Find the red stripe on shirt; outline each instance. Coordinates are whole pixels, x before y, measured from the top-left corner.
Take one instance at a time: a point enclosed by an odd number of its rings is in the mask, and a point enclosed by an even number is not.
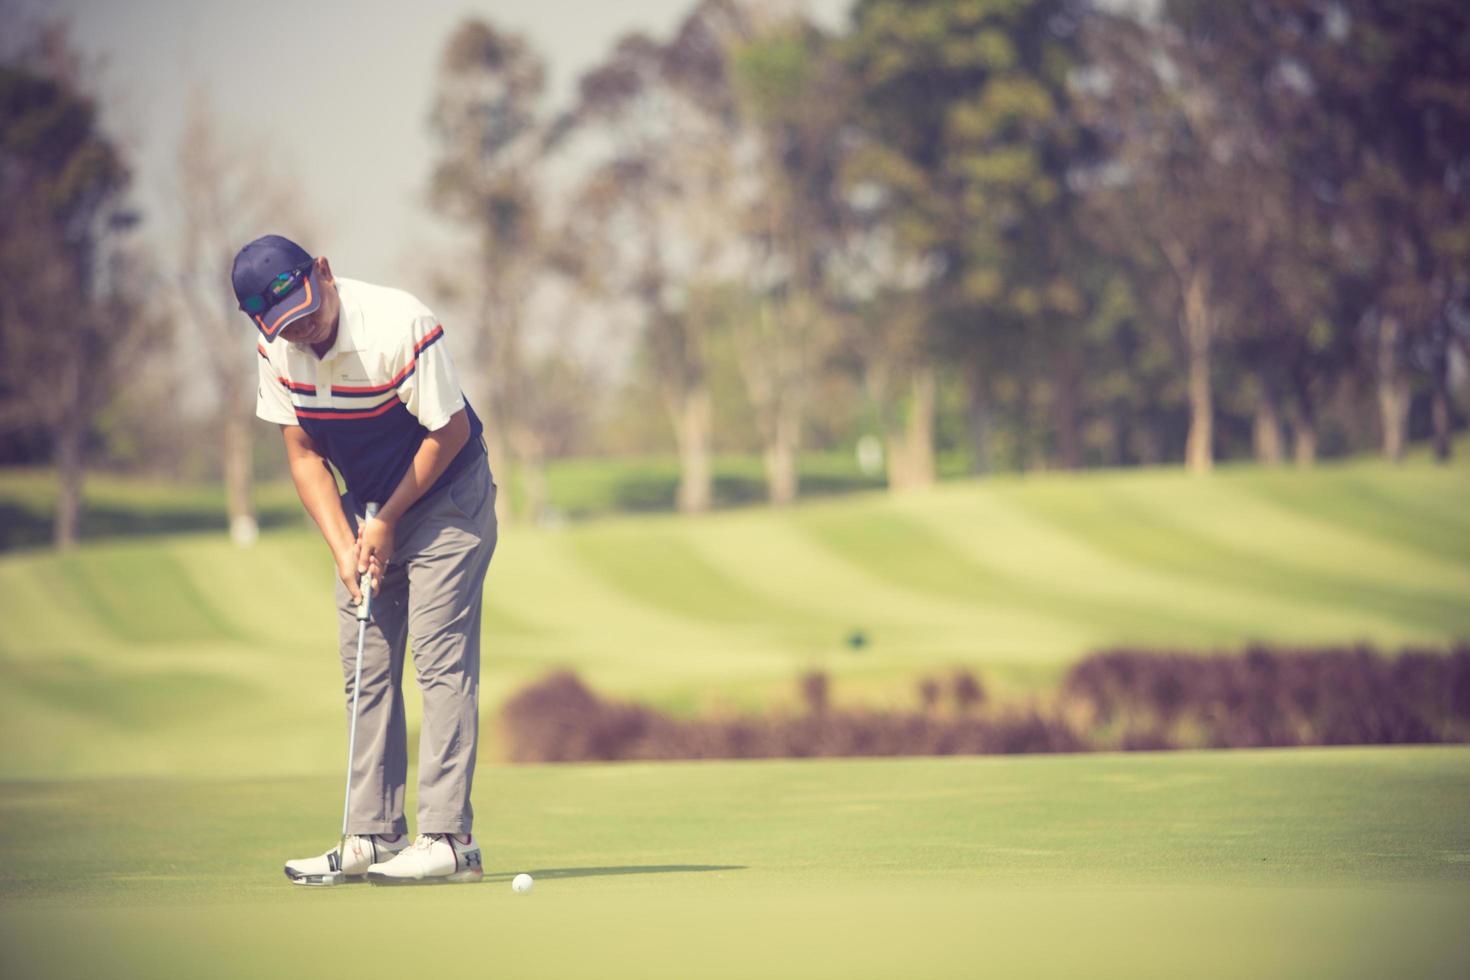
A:
[[[416,364],[416,356],[389,382],[383,385],[375,386],[341,386],[333,385],[331,390],[335,394],[374,394],[388,391],[396,387],[413,371]]]
[[[375,394],[385,392],[397,387],[415,368],[418,355],[424,348],[438,339],[443,333],[442,324],[437,326],[414,345],[414,358],[389,382],[383,385],[371,386],[332,386],[332,393],[354,395]]]
[[[384,403],[372,409],[356,412],[336,412],[314,411],[298,407],[295,412],[299,418],[304,418],[320,420],[350,420],[372,418],[385,413],[395,406],[403,402],[395,395]]]
[[[443,331],[442,325],[436,325],[436,327],[415,344],[414,350],[415,356],[426,346],[442,335]]]

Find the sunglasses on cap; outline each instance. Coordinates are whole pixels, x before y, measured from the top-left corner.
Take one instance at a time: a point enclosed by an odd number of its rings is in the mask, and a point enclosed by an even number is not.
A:
[[[244,297],[240,304],[240,309],[248,314],[260,314],[296,289],[307,276],[313,267],[314,262],[310,262],[280,274],[273,278],[263,291]]]

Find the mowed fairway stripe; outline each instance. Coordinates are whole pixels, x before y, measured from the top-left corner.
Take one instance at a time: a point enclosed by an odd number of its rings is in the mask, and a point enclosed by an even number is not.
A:
[[[231,634],[251,643],[252,649],[293,651],[310,634],[335,636],[335,564],[323,540],[313,532],[295,530],[286,533],[265,535],[246,552],[222,535],[197,536],[177,541],[169,550],[189,577],[212,616],[227,624]]]
[[[1403,481],[1366,473],[1333,474],[1327,479],[1320,475],[1251,473],[1228,476],[1231,485],[1309,518],[1328,521],[1396,547],[1411,548],[1463,568],[1470,567],[1470,515],[1438,506],[1446,495],[1456,495],[1470,500],[1470,480],[1462,480],[1450,488],[1416,493]]]
[[[1160,571],[1303,603],[1372,613],[1396,622],[1403,630],[1428,637],[1454,635],[1470,630],[1470,604],[1446,592],[1405,588],[1390,580],[1371,582],[1359,577],[1294,566],[1262,545],[1256,550],[1243,546],[1257,532],[1245,523],[1230,524],[1242,545],[1225,544],[1214,535],[1186,526],[1160,513],[1155,501],[1141,501],[1099,482],[1087,496],[1064,487],[1037,487],[1012,498],[1032,513],[1093,546]]]
[[[0,631],[0,652],[11,658],[27,658],[89,654],[93,655],[120,642],[112,630],[100,620],[88,596],[74,588],[55,553],[46,552],[7,556],[0,560],[0,621],[5,625]]]
[[[793,514],[767,515],[747,512],[706,518],[684,535],[688,545],[724,574],[738,581],[743,588],[777,601],[797,602],[830,626],[822,638],[825,649],[838,650],[855,629],[872,645],[862,648],[860,660],[850,658],[841,665],[845,669],[865,669],[882,664],[912,663],[915,657],[934,656],[971,662],[998,653],[1008,657],[1026,656],[1025,648],[1043,644],[1065,656],[1084,638],[1064,625],[1055,628],[1022,611],[977,603],[955,595],[905,587],[832,551],[803,528],[803,518]],[[858,510],[865,514],[877,506],[866,502]]]
[[[487,590],[536,631],[489,638],[483,662],[492,668],[498,652],[507,651],[523,663],[538,659],[548,667],[567,666],[592,672],[587,676],[626,688],[650,685],[656,688],[693,678],[739,678],[753,672],[786,673],[791,667],[790,651],[767,637],[753,637],[747,630],[715,629],[699,618],[672,613],[664,603],[637,601],[638,585],[623,589],[607,569],[587,560],[578,540],[584,528],[553,532],[515,531],[503,538],[487,580]],[[657,581],[643,584],[644,589],[657,587]]]
[[[976,634],[976,647],[995,658],[1020,661],[1032,659],[1062,661],[1076,657],[1098,639],[1086,619],[1069,610],[1039,608],[1035,596],[968,560],[937,537],[881,506],[863,510],[835,507],[801,513],[797,524],[817,543],[871,576],[916,593],[937,595],[969,603],[988,623]]]
[[[685,533],[696,533],[665,522],[641,522],[631,525],[621,523],[578,528],[574,535],[576,552],[583,563],[612,586],[640,602],[669,614],[722,624],[775,625],[790,628],[835,628],[818,614],[750,590],[706,560],[685,541]]]
[[[921,518],[886,507],[861,513],[831,509],[807,515],[804,524],[816,540],[876,576],[914,590],[964,598],[981,605],[1025,614],[1043,630],[1050,624],[1069,625],[1077,639],[1069,655],[1077,656],[1098,645],[1123,642],[1170,639],[1178,643],[1220,638],[1224,633],[1208,621],[1190,617],[1148,596],[1098,596],[1009,575],[974,552],[953,544],[942,527],[928,524]]]
[[[59,566],[67,582],[95,612],[99,619],[117,638],[132,643],[175,643],[226,638],[241,638],[238,632],[217,616],[168,547],[155,542],[106,545],[58,556]]]
[[[800,527],[800,519],[789,514],[743,513],[713,515],[685,534],[687,545],[723,574],[738,581],[742,589],[761,594],[767,601],[796,602],[816,617],[832,621],[892,626],[910,625],[936,619],[942,622],[974,622],[973,607],[940,594],[919,593],[897,588],[815,543]]]
[[[1098,642],[1205,647],[1246,642],[1266,635],[1281,640],[1315,640],[1399,632],[1396,623],[1346,610],[1306,607],[1257,592],[1201,582],[1191,576],[1171,575],[1096,548],[1040,519],[991,489],[939,488],[930,494],[897,505],[907,518],[921,523],[978,562],[1034,590],[1050,608],[1100,610]]]
[[[1108,494],[1132,511],[1143,511],[1175,527],[1202,535],[1218,545],[1266,558],[1290,571],[1305,571],[1331,581],[1380,588],[1386,584],[1429,599],[1457,599],[1470,595],[1470,567],[1447,561],[1343,527],[1319,516],[1305,515],[1242,491],[1233,483],[1211,481],[1187,501],[1136,481],[1116,480],[1108,487]]]
[[[100,721],[121,730],[134,732],[178,727],[202,715],[246,707],[257,696],[252,686],[235,677],[180,670],[118,671],[80,660],[67,659],[44,662],[0,663],[0,683],[45,705],[91,721]]]

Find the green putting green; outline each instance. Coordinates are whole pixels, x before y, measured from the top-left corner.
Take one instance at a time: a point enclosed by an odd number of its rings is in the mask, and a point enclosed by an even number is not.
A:
[[[134,779],[3,784],[0,792],[0,975],[19,977],[375,976],[642,977],[1465,976],[1470,967],[1464,924],[1470,907],[1470,748],[1370,748],[1218,753],[481,768],[475,798],[488,876],[480,885],[409,889],[352,885],[314,890],[288,884],[279,865],[330,845],[339,819],[340,785],[336,779]],[[531,895],[513,895],[509,878],[524,870],[537,878]]]

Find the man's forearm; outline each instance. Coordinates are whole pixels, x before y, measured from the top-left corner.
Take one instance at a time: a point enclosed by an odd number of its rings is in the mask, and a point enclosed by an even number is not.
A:
[[[342,510],[335,477],[321,457],[305,457],[291,461],[290,468],[293,482],[305,509],[317,525],[334,554],[353,545],[355,537]]]
[[[462,408],[448,424],[426,435],[407,470],[387,502],[381,508],[380,517],[393,524],[432,486],[468,441],[470,428],[466,412]]]

